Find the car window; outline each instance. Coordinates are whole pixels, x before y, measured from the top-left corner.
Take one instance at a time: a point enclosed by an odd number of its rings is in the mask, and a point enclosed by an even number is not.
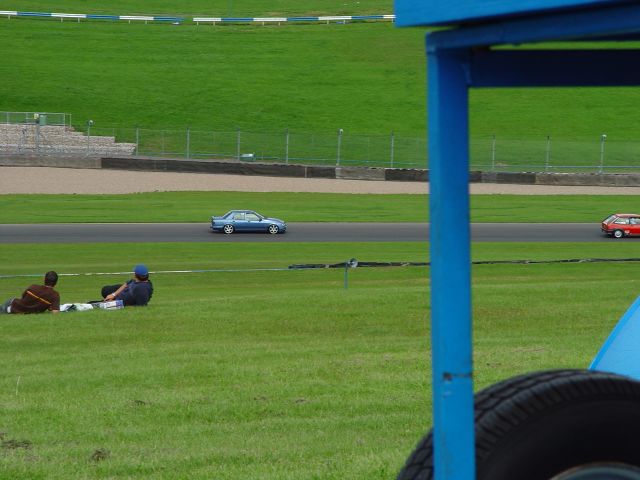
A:
[[[224,215],[223,215],[222,219],[223,218],[227,219],[232,217],[233,213],[233,211],[230,211],[228,212]]]
[[[635,225],[636,225],[640,224],[640,218],[636,217],[631,217],[630,220],[630,224]]]
[[[258,215],[253,213],[247,213],[246,216],[246,220],[249,221],[258,221],[259,219]]]
[[[629,219],[627,218],[619,218],[614,221],[614,224],[629,224]]]
[[[607,217],[607,218],[603,220],[603,223],[608,223],[612,221],[616,218],[617,218],[615,214],[613,214]]]
[[[243,213],[238,212],[233,214],[233,220],[244,220],[245,214]]]

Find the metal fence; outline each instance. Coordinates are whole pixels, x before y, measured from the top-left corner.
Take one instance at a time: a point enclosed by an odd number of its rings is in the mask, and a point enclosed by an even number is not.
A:
[[[0,122],[7,124],[35,124],[44,125],[67,126],[71,125],[72,118],[71,114],[63,113],[37,112],[0,112]]]
[[[279,132],[258,132],[239,129],[232,131],[213,131],[197,130],[188,128],[183,130],[127,129],[99,128],[94,125],[91,129],[91,135],[113,135],[119,140],[136,144],[135,154],[142,156],[194,159],[230,159],[240,161],[253,161],[279,163],[301,163],[314,165],[362,166],[377,167],[426,168],[426,138],[399,136],[392,133],[388,135],[347,135],[340,129],[333,134],[303,133],[286,130]]]
[[[470,138],[471,166],[473,170],[490,171],[547,172],[551,173],[570,172],[612,173],[637,171],[640,167],[640,141],[635,141],[617,138],[613,135],[600,134],[595,136],[568,139],[560,137],[545,136],[521,138],[491,136],[475,137]]]
[[[63,113],[19,112],[0,112],[0,154],[17,154],[55,155],[64,154],[91,156],[124,155],[194,159],[208,159],[320,165],[408,168],[424,169],[428,167],[426,136],[380,135],[366,135],[350,134],[339,128],[332,133],[305,133],[288,130],[277,132],[260,132],[241,130],[163,129],[104,127],[89,121],[71,128],[71,115]],[[549,136],[514,137],[490,135],[470,137],[470,169],[484,171],[577,172],[634,172],[640,168],[640,141],[622,140],[613,135],[600,134],[589,137],[571,139]]]

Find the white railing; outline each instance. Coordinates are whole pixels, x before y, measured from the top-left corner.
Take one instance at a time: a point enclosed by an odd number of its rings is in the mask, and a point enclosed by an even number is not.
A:
[[[67,19],[74,20],[78,22],[82,20],[103,20],[137,22],[162,22],[176,24],[191,22],[197,25],[201,23],[219,24],[246,23],[252,24],[281,23],[329,23],[333,22],[342,23],[364,21],[395,21],[395,15],[391,14],[369,15],[350,15],[316,16],[270,17],[200,17],[188,18],[173,16],[133,15],[113,15],[97,14],[61,13],[6,11],[0,10],[0,16],[13,17],[26,17],[59,18],[61,22]]]

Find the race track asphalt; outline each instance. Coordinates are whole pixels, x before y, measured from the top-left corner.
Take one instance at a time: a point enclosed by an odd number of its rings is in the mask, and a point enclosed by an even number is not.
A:
[[[207,223],[175,223],[165,224],[0,224],[0,243],[69,243],[180,242],[403,242],[428,241],[429,225],[425,223],[290,223],[285,234],[274,235],[255,233],[238,233],[230,235],[211,232]],[[590,242],[617,241],[601,234],[599,224],[521,224],[484,223],[471,225],[472,242]]]

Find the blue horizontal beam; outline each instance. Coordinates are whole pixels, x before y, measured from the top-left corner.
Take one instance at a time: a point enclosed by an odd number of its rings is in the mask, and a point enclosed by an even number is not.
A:
[[[183,22],[184,20],[184,18],[178,17],[165,17],[161,16],[157,17],[153,16],[154,21],[158,21],[175,22]]]
[[[584,40],[595,38],[623,36],[640,33],[640,3],[634,2],[622,5],[616,4],[586,11],[558,13],[548,16],[506,20],[493,23],[456,29],[435,31],[427,35],[427,53],[438,49],[461,48],[514,44]]]
[[[474,51],[470,57],[468,73],[469,86],[474,87],[567,87],[582,86],[586,87],[605,86],[640,86],[640,50],[620,49],[618,50],[494,50]]]
[[[91,14],[87,14],[87,18],[90,19],[110,20],[119,20],[119,16],[111,15]]]
[[[17,16],[21,16],[38,17],[51,17],[52,13],[34,12],[17,12]]]
[[[447,1],[437,0],[395,0],[395,10],[398,16],[398,24],[402,26],[431,25],[450,25],[463,24],[468,25],[481,22],[494,21],[501,17],[545,15],[570,8],[575,9],[590,8],[614,1],[621,3],[626,0],[482,0],[451,0]]]

